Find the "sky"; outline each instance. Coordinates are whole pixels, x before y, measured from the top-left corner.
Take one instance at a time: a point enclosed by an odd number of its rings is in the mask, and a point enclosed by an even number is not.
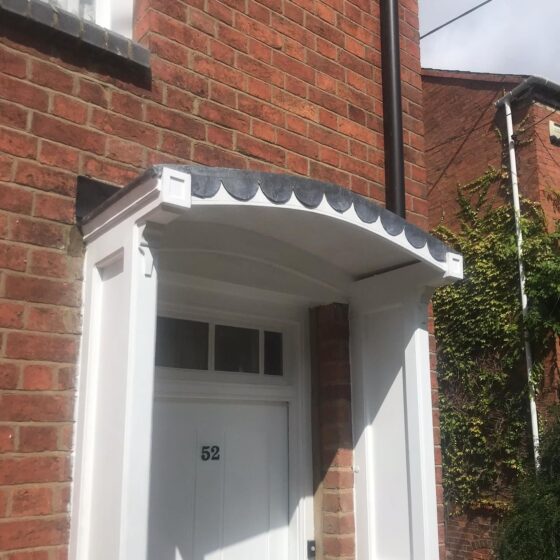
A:
[[[494,0],[473,13],[426,38],[421,41],[422,66],[431,68],[534,75],[545,77],[560,83],[560,0]],[[425,33],[482,2],[484,0],[420,0],[420,33]]]

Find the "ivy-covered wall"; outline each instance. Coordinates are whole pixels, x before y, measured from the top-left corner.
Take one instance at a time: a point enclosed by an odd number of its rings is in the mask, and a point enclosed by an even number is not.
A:
[[[465,263],[465,280],[436,291],[433,302],[437,348],[445,498],[452,514],[476,511],[502,512],[507,509],[515,481],[533,467],[527,407],[528,389],[523,349],[524,326],[521,313],[514,215],[510,203],[497,204],[491,193],[509,190],[509,175],[502,170],[489,169],[479,180],[458,189],[460,230],[454,232],[442,225],[435,232],[464,255]],[[545,366],[560,330],[560,305],[554,301],[560,296],[560,261],[557,235],[548,231],[540,205],[525,200],[523,204],[524,258],[527,275],[527,290],[530,302],[528,327],[535,360],[533,375],[535,389],[540,388]]]
[[[492,544],[502,512],[509,507],[516,480],[532,468],[529,430],[527,385],[522,351],[518,280],[509,177],[502,136],[505,125],[504,115],[494,107],[494,102],[525,77],[426,70],[423,77],[430,224],[449,242],[455,245],[465,256],[465,281],[439,292],[433,300],[437,340],[446,513],[447,560],[484,560],[493,558]],[[520,187],[526,201],[523,207],[531,308],[530,325],[537,357],[541,365],[538,401],[541,417],[550,404],[558,401],[558,341],[547,337],[556,320],[549,312],[555,312],[560,294],[556,238],[550,235],[559,216],[557,193],[560,189],[560,148],[552,145],[548,137],[549,120],[560,121],[560,112],[529,99],[514,107]]]

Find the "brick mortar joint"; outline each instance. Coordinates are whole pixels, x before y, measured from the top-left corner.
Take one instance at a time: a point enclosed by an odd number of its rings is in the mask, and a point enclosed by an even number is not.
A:
[[[50,330],[46,331],[42,331],[32,330],[25,328],[4,327],[0,328],[0,333],[25,335],[43,337],[60,340],[74,340],[78,339],[82,336],[81,333],[64,333],[54,332]],[[5,358],[10,359],[26,361],[26,358],[8,357]],[[28,361],[42,361],[31,358]],[[70,364],[72,362],[52,362],[55,363],[66,363]],[[78,307],[70,309],[79,309]]]
[[[55,396],[68,397],[77,393],[74,389],[51,390],[37,389],[1,389],[0,392],[3,396],[18,395],[22,395],[42,397]],[[7,420],[3,420],[0,424],[6,422],[13,422],[24,423],[28,421]],[[61,421],[59,422],[67,423],[71,422],[70,420]]]
[[[20,483],[12,485],[1,485],[0,489],[12,492],[17,490],[50,489],[56,490],[56,491],[68,489],[68,488],[73,482],[69,480],[67,481],[58,481],[46,482],[42,483],[40,482]]]
[[[9,517],[0,519],[0,524],[9,524],[39,520],[59,520],[69,519],[69,512],[57,512],[43,515],[15,517]],[[19,552],[27,549],[18,549],[14,552]]]

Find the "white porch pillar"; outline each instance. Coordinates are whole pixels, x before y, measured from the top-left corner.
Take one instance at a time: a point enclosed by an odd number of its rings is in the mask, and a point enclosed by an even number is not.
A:
[[[98,220],[93,218],[84,234],[88,248],[85,265],[84,326],[82,342],[78,399],[76,451],[74,468],[73,509],[70,549],[70,558],[82,560],[126,560],[147,558],[147,540],[149,489],[157,288],[157,245],[163,226],[190,206],[190,176],[181,173],[171,172],[145,185],[144,196],[123,196],[108,216],[101,213]]]
[[[132,280],[130,286],[130,322],[128,348],[127,388],[124,403],[126,412],[123,457],[123,476],[129,479],[122,487],[122,502],[120,559],[146,558],[149,503],[149,482],[151,447],[155,343],[157,311],[157,268],[155,264],[162,228],[160,224],[149,223],[135,226],[132,261]]]
[[[429,354],[428,305],[433,289],[426,288],[420,295],[419,299],[411,302],[407,307],[404,338],[408,341],[404,353],[404,393],[406,416],[408,451],[408,467],[411,529],[412,559],[418,560],[439,558],[438,526],[437,519],[437,502],[433,430],[433,414],[431,390],[431,378]]]
[[[437,514],[427,320],[428,286],[436,280],[431,272],[419,264],[397,270],[356,283],[351,305],[352,372],[352,403],[354,416],[357,553],[358,560],[434,560],[438,558]]]

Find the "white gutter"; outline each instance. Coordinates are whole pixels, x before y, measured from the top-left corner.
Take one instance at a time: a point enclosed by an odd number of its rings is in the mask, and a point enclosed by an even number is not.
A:
[[[525,287],[526,281],[522,250],[523,246],[523,239],[520,221],[521,215],[520,209],[518,177],[511,105],[511,100],[533,85],[542,85],[543,81],[549,83],[541,78],[530,77],[496,103],[497,107],[503,105],[505,111],[512,191],[513,204],[514,208],[518,263],[520,286],[522,315],[524,323],[523,332],[526,367],[526,371],[528,382],[532,435],[535,464],[538,469],[539,459],[539,433],[538,416],[531,373],[533,366],[533,359],[527,330],[525,326],[528,310],[528,300]]]
[[[514,88],[503,97],[496,102],[496,108],[505,105],[507,99],[510,103],[523,95],[527,91],[535,87],[545,90],[556,95],[560,95],[560,84],[554,82],[545,78],[537,76],[530,76]]]

